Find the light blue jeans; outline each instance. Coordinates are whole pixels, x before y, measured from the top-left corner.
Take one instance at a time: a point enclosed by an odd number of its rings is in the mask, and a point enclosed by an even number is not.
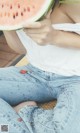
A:
[[[28,66],[18,67],[0,68],[0,125],[5,124],[9,125],[9,133],[80,133],[80,76],[64,76],[53,73],[46,72],[34,67],[30,64],[26,65]],[[53,99],[57,99],[57,103],[55,107],[55,108],[49,110],[45,110],[37,106],[26,106],[24,107],[17,113],[13,110],[12,106],[16,105],[22,102],[32,100],[38,102],[47,102],[53,100]],[[20,71],[23,70],[27,70],[27,73],[21,74]]]

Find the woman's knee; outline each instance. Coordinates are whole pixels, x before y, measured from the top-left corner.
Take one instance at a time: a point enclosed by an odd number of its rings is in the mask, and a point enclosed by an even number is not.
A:
[[[14,107],[13,107],[16,112],[19,112],[20,109],[26,106],[36,106],[38,104],[34,101],[27,101],[29,102],[25,102],[21,103],[18,105]]]

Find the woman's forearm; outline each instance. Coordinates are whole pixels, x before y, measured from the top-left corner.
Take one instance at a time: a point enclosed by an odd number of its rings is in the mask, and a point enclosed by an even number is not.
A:
[[[56,31],[58,32],[54,38],[53,41],[53,45],[55,43],[57,45],[62,47],[75,48],[80,48],[80,35],[76,34],[78,33],[69,32],[61,31]]]
[[[10,48],[17,52],[17,53],[24,54],[26,53],[26,51],[18,37],[15,31],[3,31],[5,37],[8,44]]]

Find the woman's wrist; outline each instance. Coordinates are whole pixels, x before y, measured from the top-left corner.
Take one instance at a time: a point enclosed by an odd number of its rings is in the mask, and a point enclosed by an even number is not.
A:
[[[50,42],[51,44],[56,45],[60,43],[60,37],[61,31],[53,29]]]

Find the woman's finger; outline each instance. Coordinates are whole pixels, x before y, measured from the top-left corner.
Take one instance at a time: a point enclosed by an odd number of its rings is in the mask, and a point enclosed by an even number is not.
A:
[[[33,38],[37,38],[41,39],[41,40],[46,38],[47,34],[42,33],[44,34],[30,34],[28,33],[27,35],[32,38],[35,39]]]
[[[42,43],[41,42],[41,40],[42,39],[38,38],[31,37],[32,40],[38,44]]]
[[[43,27],[42,28],[46,26],[48,27],[52,24],[51,23],[50,19],[45,19],[41,21],[40,20],[41,27],[39,28]]]
[[[27,28],[34,28],[32,29],[42,28],[42,27],[50,25],[51,23],[50,19],[44,19],[44,20],[36,22],[34,22],[30,24],[26,24],[22,27]]]
[[[37,34],[46,33],[50,31],[50,28],[46,26],[47,27],[39,28],[37,30],[32,28],[30,29],[31,28],[26,29],[25,27],[24,32],[26,33],[33,34]]]
[[[45,45],[45,41],[44,41],[39,38],[31,38],[38,44],[44,46]]]
[[[32,23],[23,25],[24,28],[40,28],[41,26],[41,22],[34,22]]]

